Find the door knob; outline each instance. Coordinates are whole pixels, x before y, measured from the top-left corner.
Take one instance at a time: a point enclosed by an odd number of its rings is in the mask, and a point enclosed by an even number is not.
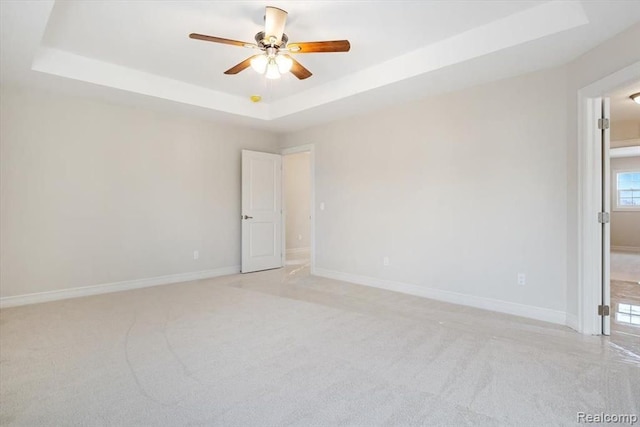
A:
[[[247,220],[245,219],[253,219],[253,217],[252,216],[244,215],[240,218]]]

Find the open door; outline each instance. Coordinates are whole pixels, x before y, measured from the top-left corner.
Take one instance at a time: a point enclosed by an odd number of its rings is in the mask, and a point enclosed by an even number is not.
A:
[[[601,237],[602,259],[601,268],[602,290],[601,301],[598,309],[598,313],[601,317],[602,335],[610,335],[610,223],[611,201],[610,148],[610,98],[598,98],[594,101],[600,104],[600,108],[595,107],[599,117],[597,122],[601,137],[601,210],[597,218],[601,224]]]
[[[281,189],[282,178],[281,155],[243,150],[242,155],[242,258],[241,272],[245,273],[282,267],[283,263],[282,250],[282,196]]]

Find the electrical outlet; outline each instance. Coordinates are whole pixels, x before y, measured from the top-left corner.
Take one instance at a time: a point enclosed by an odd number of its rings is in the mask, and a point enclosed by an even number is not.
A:
[[[390,262],[390,261],[388,256],[384,256],[386,257],[383,257],[383,265],[385,266],[389,266]]]
[[[303,237],[302,234],[298,234],[297,238],[298,238],[299,241],[301,241]]]
[[[526,283],[526,277],[525,273],[518,273],[517,277],[517,281],[518,285],[520,285],[524,286]]]
[[[193,250],[193,258],[194,260],[198,260],[199,258],[199,251],[195,250],[194,252]]]

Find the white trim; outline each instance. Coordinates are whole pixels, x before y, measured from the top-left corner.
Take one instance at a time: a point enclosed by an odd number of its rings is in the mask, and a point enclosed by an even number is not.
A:
[[[636,252],[640,253],[640,247],[626,246],[611,246],[611,251],[629,252],[636,253]]]
[[[302,247],[300,248],[294,248],[286,249],[286,254],[289,255],[294,254],[305,253],[310,251],[310,247]]]
[[[315,148],[314,144],[307,144],[281,149],[281,155],[284,156],[304,152],[309,152],[310,172],[310,248],[310,273],[315,274],[315,263],[316,231],[315,188]],[[283,226],[282,224],[283,236],[282,253],[286,254],[286,237],[284,233],[286,233],[285,227],[286,227],[284,215],[283,217]]]
[[[634,145],[630,146],[611,148],[610,151],[610,157],[612,158],[635,157],[640,156],[640,139],[630,140],[628,141],[634,141],[635,143]]]
[[[587,98],[579,92],[578,97],[578,139],[577,143],[578,159],[578,249],[578,331],[587,334],[600,334],[599,320],[593,317],[594,307],[598,305],[600,298],[600,292],[594,291],[600,283],[600,269],[601,259],[599,255],[600,250],[599,229],[594,220],[596,213],[600,211],[601,201],[597,194],[599,187],[599,176],[600,166],[597,161],[599,154],[599,143],[600,139],[595,136],[593,130],[593,103],[591,98]]]
[[[579,331],[579,321],[578,316],[573,314],[567,313],[566,316],[566,326],[576,331]]]
[[[411,284],[334,271],[320,268],[316,268],[315,275],[318,276],[396,292],[467,306],[534,319],[567,326],[567,314],[563,311],[555,310],[499,300],[454,292]]]
[[[140,279],[73,288],[14,296],[0,298],[0,308],[4,308],[81,297],[136,289],[192,281],[240,273],[240,266],[230,266],[209,270],[176,274]]]
[[[281,152],[282,155],[288,155],[300,153],[305,152],[312,152],[314,148],[314,144],[304,144],[306,145],[301,145],[282,149]]]
[[[601,298],[602,288],[600,267],[601,268],[599,228],[597,217],[602,201],[599,192],[599,177],[602,171],[597,161],[600,156],[600,151],[597,124],[591,107],[593,99],[636,82],[640,73],[640,60],[579,90],[577,94],[578,110],[578,138],[577,142],[578,160],[578,306],[579,333],[587,334],[601,334],[600,321],[596,308]]]

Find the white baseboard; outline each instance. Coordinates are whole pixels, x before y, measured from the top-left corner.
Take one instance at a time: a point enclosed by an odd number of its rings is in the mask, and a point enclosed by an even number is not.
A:
[[[301,248],[296,248],[286,249],[286,254],[291,254],[306,253],[310,251],[310,248],[308,247],[303,247]]]
[[[231,266],[216,269],[185,273],[175,274],[150,278],[140,279],[89,286],[58,290],[7,297],[0,298],[0,308],[4,308],[59,300],[129,290],[168,284],[184,282],[240,273],[240,266]]]
[[[577,315],[567,313],[566,316],[566,325],[570,328],[578,332],[580,332],[579,322],[578,317]]]
[[[616,251],[627,252],[640,253],[640,247],[628,246],[612,246],[610,247],[611,251]]]
[[[544,321],[556,324],[567,325],[567,314],[561,311],[493,299],[420,286],[416,285],[339,272],[324,269],[316,267],[314,271],[315,275],[319,276],[392,291],[428,298],[441,301],[483,309]]]

